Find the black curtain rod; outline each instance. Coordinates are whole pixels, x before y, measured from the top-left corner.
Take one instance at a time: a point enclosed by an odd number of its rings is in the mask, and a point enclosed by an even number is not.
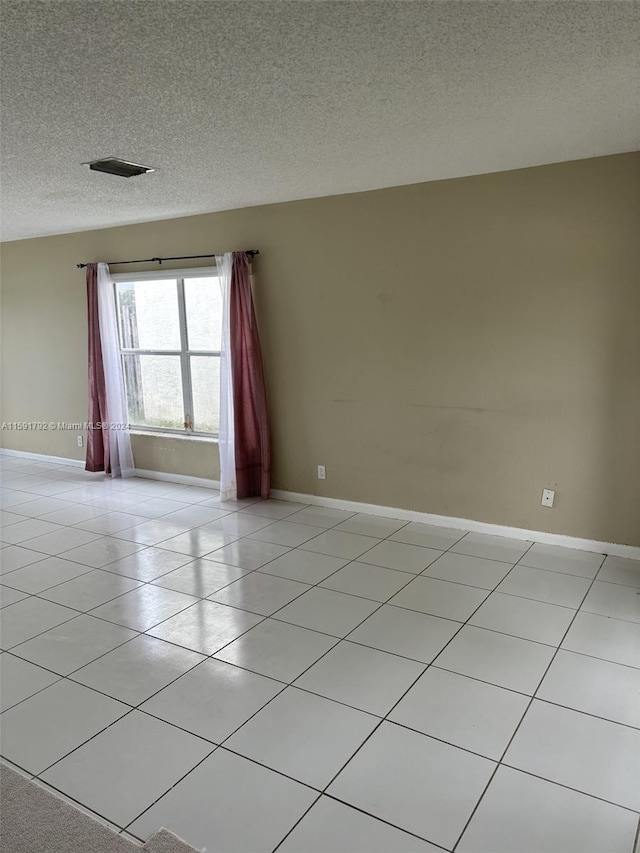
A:
[[[187,256],[164,257],[164,258],[157,257],[145,259],[111,262],[107,262],[109,266],[131,264],[156,262],[161,264],[165,261],[181,260],[188,259],[198,259],[215,257],[216,253],[212,254],[207,254]],[[245,254],[251,258],[260,253],[256,248],[255,250],[246,250]],[[76,265],[79,270],[88,266],[88,263],[80,263]]]

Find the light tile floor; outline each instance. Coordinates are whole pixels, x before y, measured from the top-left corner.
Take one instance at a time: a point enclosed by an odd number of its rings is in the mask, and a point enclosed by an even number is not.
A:
[[[283,501],[223,503],[212,490],[138,479],[115,482],[74,467],[0,455],[4,483],[0,497],[1,747],[1,757],[132,838],[142,841],[163,824],[198,848],[229,853],[599,853],[632,853],[640,809],[640,561]]]

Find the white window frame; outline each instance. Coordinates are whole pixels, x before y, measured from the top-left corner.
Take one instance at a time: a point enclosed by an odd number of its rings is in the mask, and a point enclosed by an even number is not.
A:
[[[188,348],[188,337],[184,283],[184,278],[210,278],[219,276],[219,270],[215,267],[208,267],[177,269],[163,269],[134,273],[114,273],[110,275],[113,282],[113,293],[116,309],[118,332],[118,342],[120,357],[123,363],[123,375],[126,375],[124,368],[124,356],[133,354],[167,356],[179,356],[181,365],[182,394],[185,423],[193,424],[193,398],[190,365],[191,356],[221,357],[220,350],[192,350]],[[150,280],[154,281],[167,280],[176,280],[178,304],[179,325],[181,350],[134,349],[122,347],[120,319],[117,300],[117,284],[125,282],[141,282]],[[219,433],[196,431],[192,426],[181,429],[173,429],[169,427],[155,427],[131,423],[132,431],[159,435],[166,434],[177,437],[191,436],[217,440]],[[128,394],[125,388],[128,409]]]

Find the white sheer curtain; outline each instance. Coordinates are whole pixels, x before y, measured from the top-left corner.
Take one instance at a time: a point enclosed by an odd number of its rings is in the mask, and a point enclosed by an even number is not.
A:
[[[220,494],[222,500],[235,500],[237,496],[237,484],[236,475],[234,421],[233,387],[231,369],[230,299],[232,266],[232,252],[215,256],[221,290],[223,307],[220,366],[220,416],[219,439],[220,473]]]
[[[98,309],[105,382],[106,399],[109,422],[115,428],[109,428],[108,433],[111,473],[111,477],[131,477],[135,475],[129,430],[124,428],[128,421],[128,411],[120,352],[113,284],[107,263],[99,263],[97,271]]]

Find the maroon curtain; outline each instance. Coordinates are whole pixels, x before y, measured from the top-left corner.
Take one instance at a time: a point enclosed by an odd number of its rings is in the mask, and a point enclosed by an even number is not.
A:
[[[234,252],[233,256],[230,294],[230,319],[231,365],[233,389],[237,498],[257,496],[268,499],[270,490],[270,436],[267,409],[266,391],[261,350],[253,303],[249,272],[249,261],[246,253]]]
[[[104,471],[110,474],[108,432],[98,428],[92,428],[96,424],[107,423],[106,394],[98,309],[97,264],[89,264],[86,268],[88,323],[88,412],[89,425],[87,441],[85,470],[93,472]]]

